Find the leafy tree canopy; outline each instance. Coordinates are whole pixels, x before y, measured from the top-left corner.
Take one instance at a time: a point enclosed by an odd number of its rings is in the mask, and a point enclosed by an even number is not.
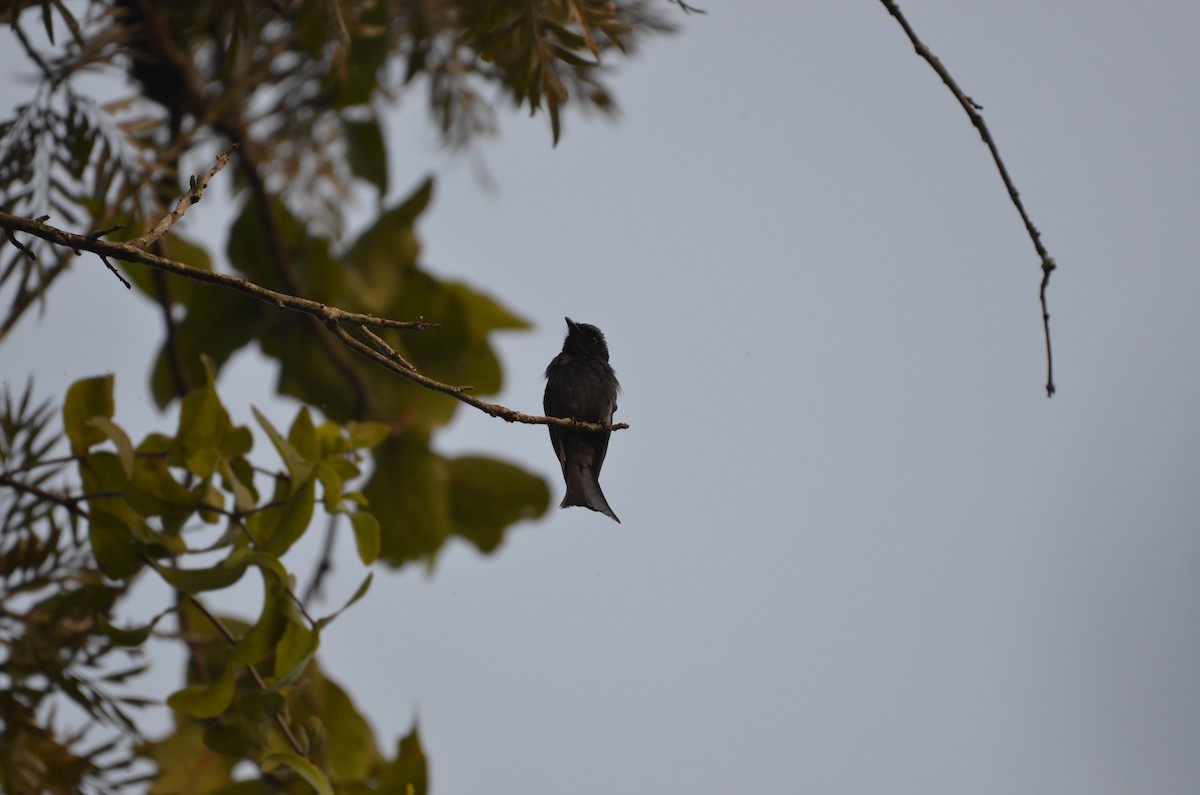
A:
[[[344,200],[356,189],[391,196],[384,111],[400,102],[423,102],[447,145],[460,148],[495,129],[498,103],[544,113],[557,143],[568,106],[613,111],[605,70],[649,34],[668,30],[669,2],[570,0],[204,0],[200,2],[13,0],[0,13],[38,81],[0,128],[0,220],[10,245],[0,261],[0,343],[68,271],[78,249],[90,250],[163,310],[162,345],[150,368],[149,390],[157,407],[179,403],[178,426],[134,441],[120,425],[111,376],[81,378],[63,398],[60,425],[51,406],[8,384],[0,395],[0,627],[6,640],[0,661],[0,778],[7,793],[109,789],[149,780],[156,792],[426,792],[425,756],[415,727],[389,754],[349,698],[314,662],[322,631],[337,614],[316,615],[284,556],[312,525],[349,527],[362,564],[428,562],[454,536],[491,552],[514,522],[546,511],[549,491],[544,480],[500,458],[442,456],[430,443],[463,401],[506,419],[535,420],[471,396],[497,392],[503,376],[489,334],[527,326],[514,311],[463,283],[438,278],[422,266],[415,226],[431,200],[433,181],[414,174],[405,198],[387,205],[351,240],[345,234]],[[252,345],[279,365],[278,391],[306,405],[284,431],[258,415],[256,432],[225,408],[216,388],[220,371],[234,354]],[[152,743],[139,735],[135,710],[147,701],[130,683],[147,664],[146,644],[155,637],[187,649],[187,680],[168,700],[175,731]],[[237,208],[223,252],[172,229],[228,157],[203,178],[187,176],[236,146],[222,179]],[[167,582],[177,598],[139,626],[116,619],[116,607],[133,583],[146,576]],[[243,618],[215,614],[204,595],[230,587],[252,571],[262,580],[263,602]],[[101,730],[71,730],[50,706],[70,703]],[[261,777],[234,783],[231,772],[242,759],[253,762]],[[372,576],[364,572],[352,603],[368,592]],[[118,273],[109,256],[133,263]]]

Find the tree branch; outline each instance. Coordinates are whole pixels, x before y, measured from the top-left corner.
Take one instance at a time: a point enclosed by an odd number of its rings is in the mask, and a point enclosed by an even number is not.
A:
[[[571,419],[529,415],[479,399],[467,393],[472,387],[445,384],[419,373],[388,345],[383,350],[366,344],[346,330],[345,325],[390,329],[428,330],[438,326],[419,317],[410,321],[400,321],[347,311],[312,300],[272,290],[235,276],[197,268],[150,253],[129,242],[112,242],[88,235],[75,234],[48,225],[41,220],[25,218],[0,211],[0,227],[10,232],[24,232],[45,240],[55,245],[143,265],[168,273],[230,289],[277,307],[317,318],[345,345],[388,370],[421,386],[447,395],[508,422],[549,425],[595,431],[628,429],[628,424],[587,423]]]
[[[174,223],[180,219],[192,205],[200,201],[209,182],[228,162],[232,153],[237,147],[236,143],[217,157],[215,164],[209,172],[201,177],[191,176],[189,182],[189,190],[184,196],[180,198],[173,211],[162,218],[156,226],[145,234],[129,243],[139,248],[145,249],[165,235]]]
[[[894,0],[879,0],[900,25],[914,47],[918,55],[930,65],[955,97],[988,148],[1011,200],[1020,215],[1030,239],[1041,261],[1042,277],[1039,293],[1042,312],[1047,362],[1047,396],[1053,396],[1056,390],[1053,377],[1052,354],[1046,294],[1050,276],[1057,266],[1042,243],[1040,233],[1034,225],[1022,202],[1000,154],[997,146],[980,112],[982,108],[963,91],[940,60],[919,38]]]

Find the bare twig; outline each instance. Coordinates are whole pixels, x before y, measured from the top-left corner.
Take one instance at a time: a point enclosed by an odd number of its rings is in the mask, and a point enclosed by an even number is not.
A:
[[[409,370],[415,371],[417,369],[409,362],[397,351],[384,340],[365,326],[360,325],[358,329],[392,360]]]
[[[31,261],[36,261],[37,259],[36,253],[29,247],[20,242],[10,230],[6,228],[5,231],[7,238],[10,242],[13,245]]]
[[[490,415],[510,422],[549,425],[593,431],[605,431],[622,430],[630,427],[625,423],[606,424],[585,422],[569,418],[529,415],[479,399],[467,393],[472,387],[447,385],[428,377],[413,369],[402,359],[397,360],[387,353],[376,349],[356,338],[339,324],[329,324],[330,331],[347,346],[388,370],[426,388],[449,395]],[[389,345],[387,350],[396,353]]]
[[[236,143],[218,156],[214,165],[207,174],[200,177],[191,176],[189,182],[189,190],[184,196],[180,198],[173,211],[161,219],[157,225],[145,234],[129,243],[143,249],[146,248],[166,234],[173,224],[181,218],[191,206],[201,200],[209,182],[228,162],[232,153],[237,147]]]
[[[213,271],[199,269],[143,250],[132,244],[95,239],[61,230],[36,219],[29,219],[0,211],[0,228],[33,235],[56,245],[144,265],[161,271],[230,289],[277,307],[316,317],[345,345],[389,370],[426,388],[449,395],[490,415],[511,422],[549,425],[595,431],[627,429],[629,425],[621,423],[609,425],[558,418],[529,415],[467,395],[471,387],[449,385],[427,377],[383,352],[363,342],[346,330],[345,324],[375,328],[429,330],[438,326],[419,318],[409,321],[394,320],[344,310],[312,300],[268,289],[244,279]]]
[[[104,254],[100,254],[99,256],[108,269],[116,276],[127,289],[131,289],[131,285],[119,272],[106,257]]]
[[[201,269],[144,251],[132,243],[106,241],[68,232],[46,224],[40,220],[27,218],[0,211],[0,227],[12,232],[24,232],[62,247],[93,253],[123,261],[145,265],[169,273],[231,289],[280,308],[288,309],[335,322],[361,323],[377,328],[427,330],[438,326],[423,320],[400,321],[337,309],[312,300],[301,298],[262,287],[252,282],[230,275]]]
[[[1046,292],[1051,274],[1057,266],[1042,243],[1040,233],[1034,225],[1022,202],[1000,154],[997,146],[980,112],[981,106],[969,97],[960,87],[940,60],[919,38],[894,0],[881,0],[882,4],[901,26],[919,56],[929,64],[956,98],[989,150],[1012,202],[1020,215],[1030,239],[1041,261],[1042,277],[1039,293],[1042,311],[1047,361],[1047,396],[1053,396],[1056,390],[1054,382]]]
[[[0,486],[8,487],[18,492],[28,494],[40,500],[58,505],[77,517],[87,518],[87,511],[80,506],[81,502],[96,495],[86,495],[72,496],[55,493],[24,482],[13,477],[14,472],[0,472]]]

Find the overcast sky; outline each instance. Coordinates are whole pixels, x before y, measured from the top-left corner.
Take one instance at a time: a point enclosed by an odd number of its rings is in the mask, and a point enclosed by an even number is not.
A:
[[[879,2],[803,2],[706,3],[707,16],[680,17],[681,35],[651,41],[613,83],[624,112],[617,124],[568,114],[562,144],[552,149],[544,119],[505,114],[501,138],[480,150],[497,188],[484,190],[471,163],[446,157],[419,111],[392,120],[394,200],[432,171],[439,177],[434,204],[420,226],[428,267],[488,291],[537,325],[534,332],[499,337],[507,380],[500,403],[540,414],[543,369],[562,344],[564,314],[604,329],[624,392],[601,484],[623,524],[578,508],[518,527],[493,557],[453,543],[431,571],[379,572],[371,594],[325,633],[320,658],[369,715],[385,748],[419,718],[436,795],[694,793],[1182,793],[1200,792],[1200,378],[1195,347],[1200,335],[1200,155],[1200,5],[1190,2],[908,0],[902,6],[918,32],[980,105],[1035,222],[1059,265],[1049,291],[1058,396],[1046,399],[1037,258],[981,141],[956,103]],[[0,349],[0,378],[20,385],[31,370],[46,395],[87,374],[118,372],[118,422],[150,429],[144,383],[159,330],[155,312],[85,256],[38,324],[28,323]],[[545,428],[508,424],[465,409],[438,447],[509,457],[561,484]],[[246,355],[224,374],[221,394],[240,422],[268,402],[274,374]],[[351,592],[362,568],[344,547],[334,593]],[[193,237],[222,218],[206,201],[186,219]]]

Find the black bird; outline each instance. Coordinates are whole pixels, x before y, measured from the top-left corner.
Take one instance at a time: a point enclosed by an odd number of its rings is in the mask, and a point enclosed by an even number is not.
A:
[[[561,353],[556,356],[546,369],[547,384],[544,396],[544,408],[547,416],[573,419],[595,423],[611,424],[620,387],[614,371],[608,363],[609,354],[604,335],[596,326],[573,322],[568,316],[566,320],[568,331]],[[603,495],[598,480],[609,442],[610,432],[591,432],[550,425],[549,431],[553,446],[560,462],[566,484],[566,493],[559,507],[581,506],[603,513],[620,522]]]

